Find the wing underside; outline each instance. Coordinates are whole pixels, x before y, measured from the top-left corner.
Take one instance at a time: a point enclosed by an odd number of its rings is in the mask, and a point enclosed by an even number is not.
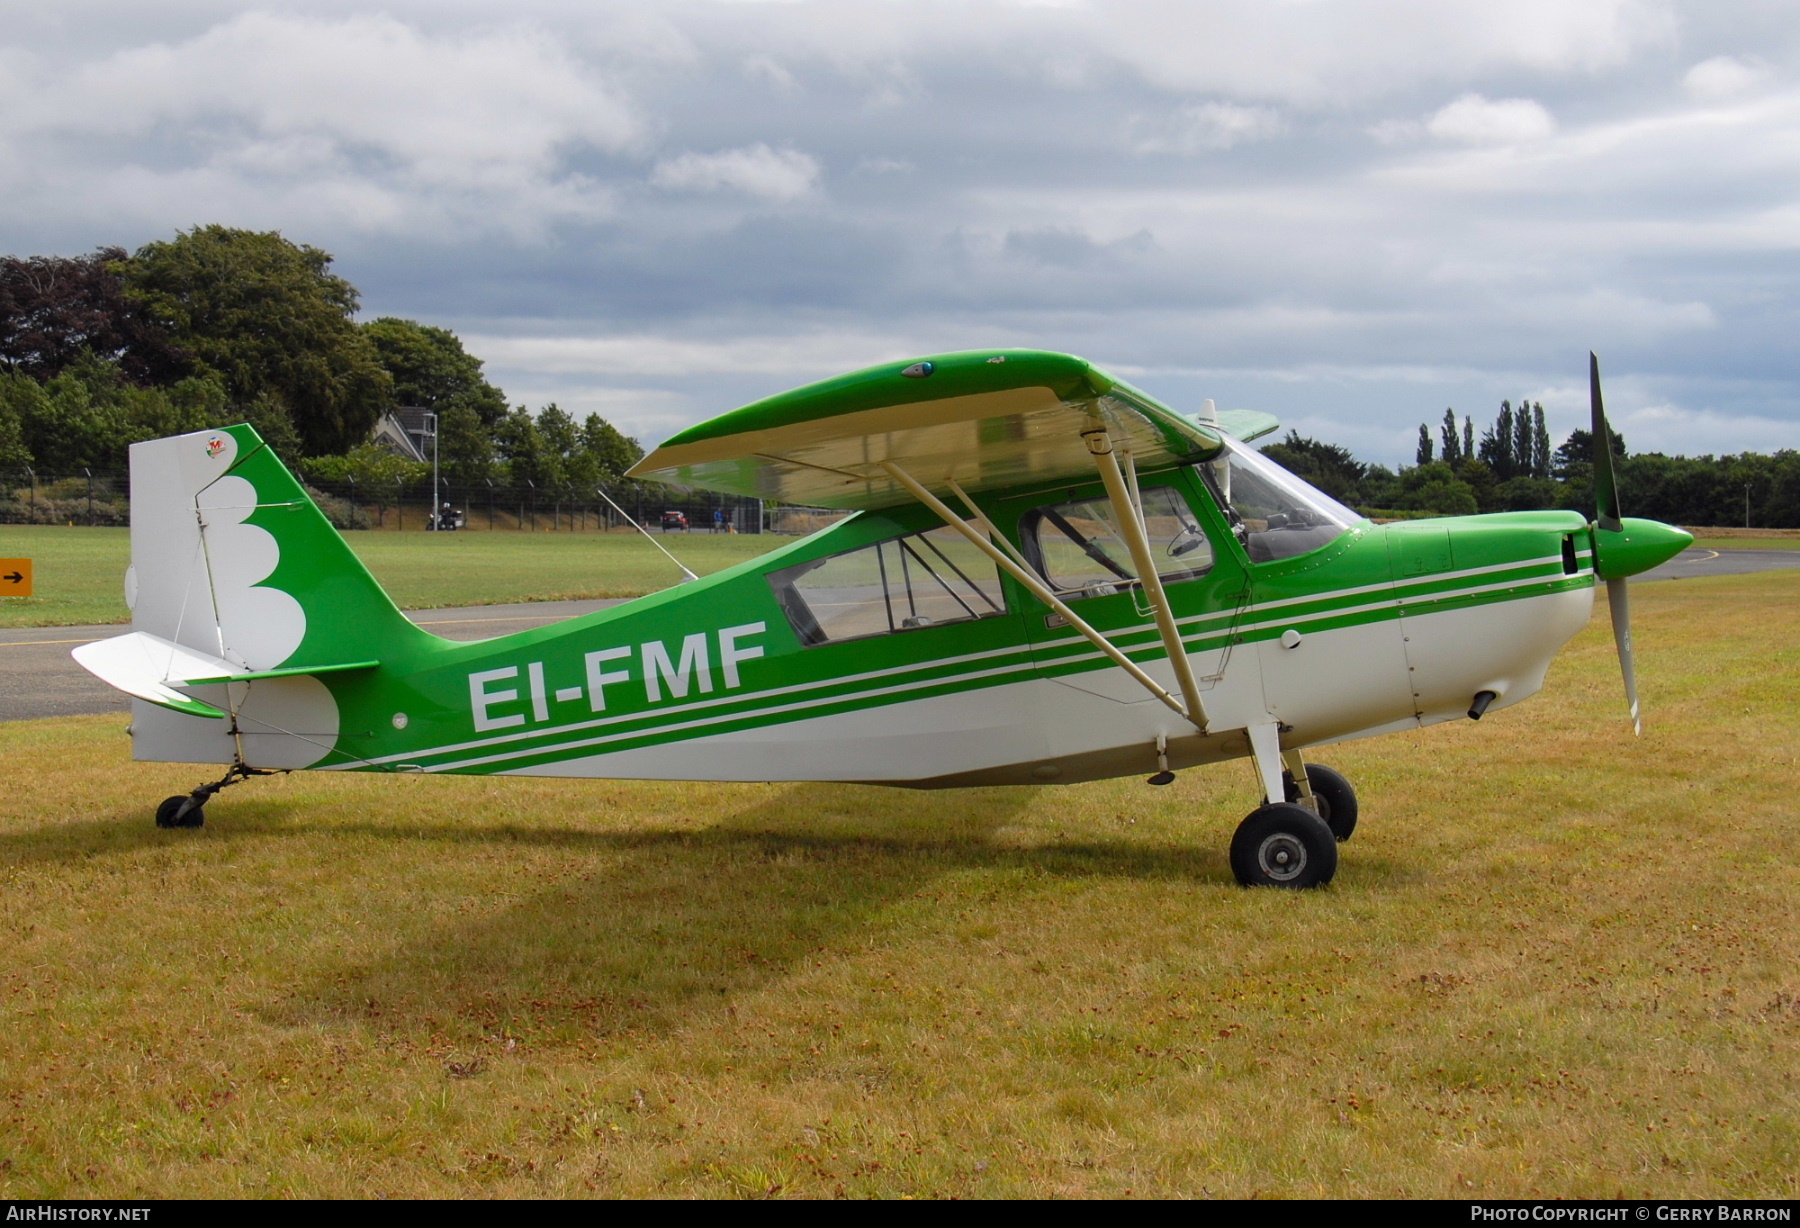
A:
[[[1061,480],[1091,480],[1095,467],[1082,433],[1102,424],[1142,467],[1210,458],[1221,449],[1221,434],[1264,433],[1275,426],[1274,419],[1233,410],[1211,425],[1178,413],[1081,359],[1043,351],[973,351],[873,368],[771,398],[701,424],[670,439],[631,470],[631,476],[721,492],[831,508],[878,508],[912,501],[913,496],[883,468],[885,462],[899,463],[928,487],[944,490],[953,482],[971,493]]]

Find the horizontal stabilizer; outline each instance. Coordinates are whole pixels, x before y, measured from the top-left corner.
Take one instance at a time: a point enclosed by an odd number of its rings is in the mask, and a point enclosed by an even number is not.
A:
[[[83,667],[118,690],[172,710],[196,716],[222,718],[227,714],[216,707],[183,694],[174,688],[371,669],[379,664],[375,661],[308,667],[291,667],[261,671],[247,671],[229,661],[145,632],[134,632],[76,647],[70,655]]]
[[[371,670],[377,668],[380,663],[377,659],[357,662],[317,666],[288,667],[254,672],[241,672],[189,679],[185,685],[206,685],[237,682],[248,682],[269,679]]]

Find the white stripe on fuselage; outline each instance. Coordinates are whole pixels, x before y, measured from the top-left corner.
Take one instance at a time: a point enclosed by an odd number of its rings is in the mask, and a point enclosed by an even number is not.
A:
[[[1058,667],[1106,660],[1097,649],[1058,655],[1054,661],[1040,662],[1034,654],[1088,642],[1076,635],[1050,640],[825,679],[667,707],[657,712],[636,712],[389,755],[337,765],[327,771],[403,762],[526,741],[535,741],[667,715],[678,716],[728,705],[738,707],[773,698],[1024,654],[1028,659],[1009,666],[948,675],[896,686],[823,697],[809,702],[738,711],[706,720],[669,722],[605,737],[521,748],[513,751],[431,766],[430,771],[475,766],[633,737],[650,736],[743,719],[770,716],[824,705],[1000,676],[1049,665]],[[1239,629],[1241,634],[1281,626],[1299,626],[1387,608],[1415,599],[1396,595],[1394,583],[1340,589],[1252,607],[1260,616],[1271,610],[1351,596],[1385,592],[1386,599],[1349,606],[1335,606],[1292,619],[1264,619]],[[1437,583],[1562,562],[1561,554],[1414,578],[1413,583]],[[1530,585],[1534,587],[1569,577],[1562,573],[1428,594],[1433,602]],[[1188,630],[1183,643],[1205,638],[1199,624],[1231,622],[1241,611],[1227,610],[1179,619]],[[1155,631],[1153,623],[1116,629],[1110,635],[1121,638]],[[1160,653],[1161,645],[1153,641],[1125,649],[1129,653]]]

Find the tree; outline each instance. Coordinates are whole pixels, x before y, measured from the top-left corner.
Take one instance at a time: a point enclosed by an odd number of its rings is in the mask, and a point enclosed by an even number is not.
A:
[[[521,486],[529,485],[540,492],[559,485],[563,478],[561,456],[551,452],[533,417],[523,406],[519,406],[498,423],[494,433],[496,452],[506,467],[507,477],[511,483]]]
[[[0,372],[0,473],[16,473],[33,464],[33,457],[24,440],[18,401],[32,395],[41,395],[41,390],[35,383],[24,376],[9,372]]]
[[[1484,432],[1479,449],[1479,458],[1487,464],[1502,483],[1516,475],[1514,411],[1509,401],[1503,400],[1499,414],[1493,426]]]
[[[1515,415],[1512,452],[1514,468],[1513,477],[1529,477],[1534,463],[1534,430],[1529,404],[1522,400]]]
[[[453,404],[439,413],[439,456],[443,472],[450,480],[470,484],[485,482],[492,476],[495,449],[493,438],[474,409],[462,404]]]
[[[624,474],[643,457],[644,451],[635,438],[624,435],[597,414],[590,414],[584,422],[581,431],[583,450],[595,458],[602,482],[614,482],[623,480]]]
[[[1428,511],[1446,515],[1464,515],[1476,513],[1478,505],[1474,492],[1467,483],[1458,478],[1448,464],[1440,461],[1421,465],[1400,474],[1400,488],[1394,497],[1395,509]]]
[[[1534,408],[1533,439],[1531,475],[1534,479],[1547,480],[1551,475],[1551,450],[1545,415],[1541,403],[1535,403]]]
[[[19,441],[38,470],[47,474],[74,474],[85,468],[100,472],[117,472],[125,469],[128,446],[134,442],[223,425],[227,414],[223,387],[214,379],[187,378],[166,389],[138,388],[125,380],[115,365],[86,352],[44,385],[18,373],[0,373],[0,404],[5,406],[4,416],[18,423]]]
[[[219,373],[234,403],[273,402],[289,416],[303,450],[310,454],[340,453],[363,441],[391,399],[392,379],[381,365],[375,347],[351,320],[360,300],[353,285],[329,272],[333,257],[319,249],[290,242],[276,232],[253,232],[214,224],[179,233],[173,240],[147,243],[123,265],[127,291],[150,318],[190,352],[201,370]]]
[[[364,442],[343,455],[309,457],[298,463],[302,471],[309,479],[339,483],[353,481],[365,497],[412,487],[429,479],[430,465],[409,460],[375,444]]]
[[[187,373],[188,359],[165,331],[146,315],[142,304],[128,297],[119,267],[128,255],[122,247],[102,247],[91,255],[71,258],[46,256],[0,258],[0,368],[44,381],[56,376],[86,352],[114,362],[126,378],[136,384],[172,383]]]
[[[393,381],[393,398],[397,405],[425,408],[444,416],[454,407],[472,411],[483,427],[490,428],[507,414],[508,408],[503,392],[484,379],[481,360],[466,352],[459,338],[449,330],[394,317],[381,317],[362,326],[362,334],[371,342],[381,364]]]
[[[1429,429],[1424,423],[1419,426],[1419,437],[1416,452],[1416,464],[1422,467],[1433,462],[1433,443]]]
[[[1301,436],[1291,428],[1285,439],[1260,449],[1263,454],[1312,485],[1339,500],[1351,503],[1362,501],[1361,483],[1367,468],[1345,448]]]
[[[1553,458],[1555,475],[1561,477],[1565,476],[1573,466],[1588,466],[1590,470],[1594,460],[1593,437],[1590,431],[1577,428],[1573,430],[1564,442],[1556,449]],[[1623,437],[1608,423],[1608,429],[1613,446],[1613,457],[1621,460],[1628,456]]]
[[[1453,409],[1446,408],[1443,425],[1440,429],[1442,444],[1442,457],[1445,462],[1454,466],[1462,457],[1455,413]]]

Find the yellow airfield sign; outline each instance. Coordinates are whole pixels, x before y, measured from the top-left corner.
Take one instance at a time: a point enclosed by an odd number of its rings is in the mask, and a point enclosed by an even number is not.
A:
[[[11,597],[22,597],[31,596],[33,592],[33,577],[32,560],[28,558],[22,559],[0,559],[0,596]]]

